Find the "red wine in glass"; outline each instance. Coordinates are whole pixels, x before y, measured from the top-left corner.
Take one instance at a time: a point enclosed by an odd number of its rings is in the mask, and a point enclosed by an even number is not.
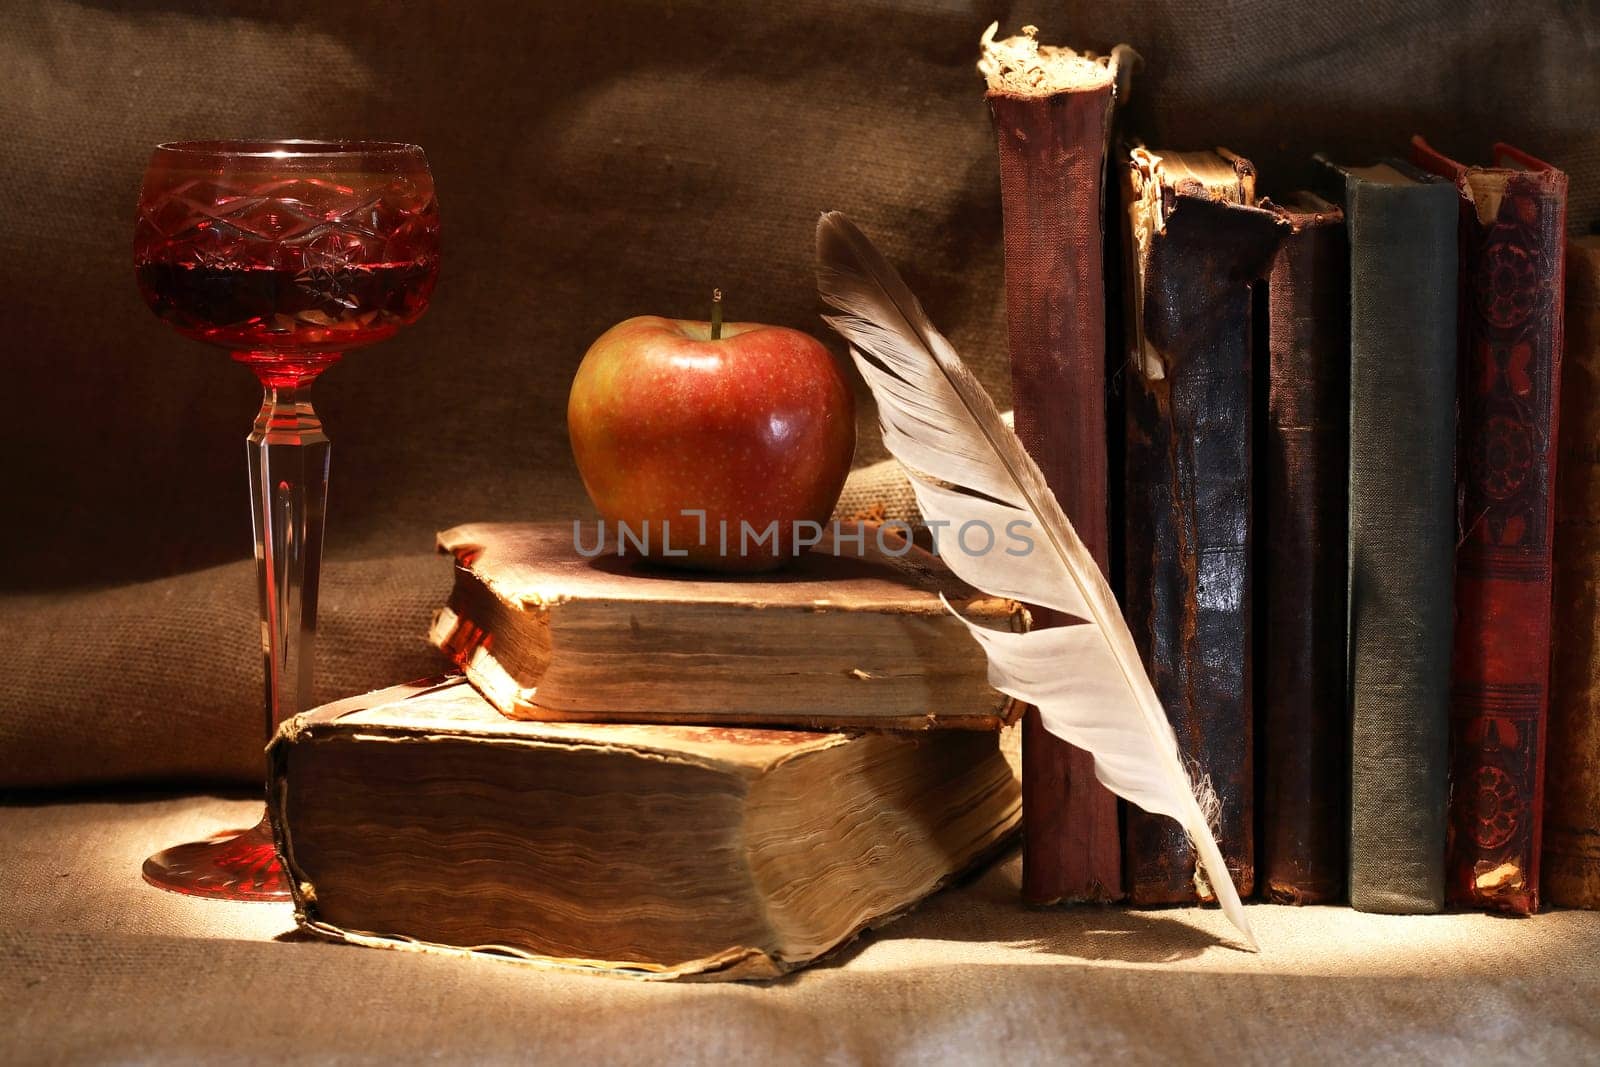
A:
[[[388,338],[424,313],[437,279],[439,222],[431,172],[421,148],[399,143],[294,141],[186,142],[157,146],[144,177],[134,244],[135,273],[140,292],[158,317],[186,336],[222,347],[255,372],[263,387],[263,404],[247,442],[260,605],[265,688],[265,727],[269,738],[282,719],[310,706],[317,593],[330,446],[310,401],[311,383],[346,351]],[[229,900],[284,900],[290,894],[265,817],[255,827],[169,848],[145,861],[144,878],[163,888]]]
[[[339,351],[385,339],[422,312],[431,282],[432,264],[337,265],[316,271],[296,271],[272,267],[236,268],[151,262],[137,268],[137,279],[148,303],[165,322],[192,338],[237,349],[289,346],[297,352]]]

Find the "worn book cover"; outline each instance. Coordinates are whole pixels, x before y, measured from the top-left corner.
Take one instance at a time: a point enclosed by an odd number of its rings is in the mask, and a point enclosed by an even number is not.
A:
[[[1565,320],[1566,343],[1562,371],[1559,453],[1557,472],[1554,541],[1553,628],[1541,888],[1547,902],[1564,907],[1600,908],[1600,236],[1587,236],[1568,243]]]
[[[1402,914],[1438,912],[1444,905],[1444,882],[1454,550],[1456,541],[1454,471],[1457,292],[1457,198],[1454,185],[1397,160],[1372,166],[1328,168],[1329,196],[1342,202],[1350,243],[1349,661],[1352,726],[1349,895],[1357,910]]]
[[[269,748],[269,810],[301,928],[320,936],[363,945],[472,953],[646,977],[720,980],[775,977],[831,952],[865,929],[893,918],[1005,844],[1020,820],[1020,788],[994,734],[964,731],[847,734],[738,728],[523,722],[504,718],[457,675],[393,688],[309,711],[286,722]]]
[[[1310,192],[1298,192],[1271,206],[1291,227],[1266,280],[1267,389],[1257,485],[1262,491],[1256,526],[1261,624],[1259,628],[1258,815],[1261,829],[1257,884],[1265,898],[1278,903],[1325,904],[1342,899],[1346,874],[1349,732],[1346,698],[1346,528],[1349,395],[1348,245],[1341,208]]]
[[[657,569],[629,551],[627,541],[562,524],[468,524],[440,533],[438,547],[456,561],[454,590],[434,621],[430,637],[503,714],[524,719],[784,725],[812,728],[997,729],[1015,718],[1017,706],[988,686],[986,657],[950,607],[981,625],[1021,632],[1029,614],[1016,602],[980,594],[958,580],[933,555],[873,526],[853,530],[857,538],[830,539],[781,570],[749,577]]]
[[[983,41],[982,69],[999,151],[1007,310],[1016,431],[1090,552],[1107,574],[1109,558],[1103,180],[1115,90],[1116,65],[1108,59],[1037,43],[1029,26],[1023,36],[995,42],[992,26]],[[1035,709],[1026,710],[1023,727],[1025,829],[1023,895],[1031,903],[1114,900],[1122,895],[1117,799],[1097,781],[1091,756],[1046,731]],[[1056,623],[1051,613],[1034,608],[1036,625]]]
[[[1446,889],[1447,904],[1529,914],[1538,908],[1545,734],[1550,661],[1553,504],[1563,326],[1563,273],[1567,178],[1562,172],[1507,145],[1494,145],[1491,166],[1462,165],[1415,136],[1411,153],[1418,166],[1455,182],[1460,202],[1459,348],[1456,475],[1458,504],[1451,712],[1451,788]]]
[[[1252,663],[1252,283],[1266,274],[1289,227],[1272,212],[1255,206],[1255,174],[1249,162],[1228,152],[1167,152],[1135,147],[1120,168],[1127,254],[1129,347],[1126,391],[1125,614],[1148,671],[1176,732],[1181,754],[1216,799],[1213,830],[1241,895],[1249,896],[1255,885]],[[1127,819],[1125,866],[1129,898],[1137,904],[1183,903],[1201,899],[1209,890],[1197,883],[1195,854],[1184,832],[1171,820],[1131,809]]]

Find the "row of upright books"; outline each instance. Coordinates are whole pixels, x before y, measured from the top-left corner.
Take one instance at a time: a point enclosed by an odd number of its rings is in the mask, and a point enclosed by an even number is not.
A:
[[[1255,167],[1231,151],[1164,151],[1115,137],[1116,63],[1038,47],[1030,38],[985,44],[990,101],[999,146],[1016,428],[1111,579],[1187,758],[1218,792],[1217,835],[1241,894],[1399,914],[1472,906],[1526,914],[1547,902],[1600,907],[1600,626],[1600,453],[1600,238],[1566,239],[1566,175],[1522,151],[1496,144],[1487,166],[1463,165],[1415,137],[1406,158],[1353,167],[1319,157],[1312,187],[1262,197]],[[1175,826],[1118,805],[1088,781],[1084,758],[1030,725],[1025,789],[1025,889],[1035,901],[1127,899],[1138,905],[1200,899],[1192,848]]]

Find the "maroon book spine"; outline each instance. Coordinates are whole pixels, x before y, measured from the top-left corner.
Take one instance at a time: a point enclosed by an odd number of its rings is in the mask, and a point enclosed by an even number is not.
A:
[[[1328,904],[1341,899],[1345,885],[1350,728],[1346,692],[1348,423],[1349,419],[1349,254],[1342,210],[1301,193],[1275,209],[1292,227],[1267,279],[1268,392],[1256,554],[1262,586],[1259,732],[1257,813],[1261,829],[1257,882],[1266,900],[1291,904]]]
[[[1036,96],[991,89],[987,94],[998,141],[1004,230],[1004,261],[1016,431],[1091,553],[1106,572],[1109,553],[1107,422],[1102,211],[1102,177],[1112,102],[1110,73],[1102,84]],[[1117,800],[1094,776],[1092,756],[1047,733],[1032,707],[1023,720],[1023,897],[1030,903],[1115,900],[1121,896],[1121,858]],[[1035,619],[1047,625],[1059,620],[1035,609]]]
[[[1560,436],[1557,474],[1553,595],[1553,639],[1541,891],[1548,904],[1600,910],[1600,229],[1593,235],[1574,239],[1567,248]]]
[[[1543,793],[1544,739],[1549,692],[1554,465],[1563,327],[1562,294],[1566,175],[1503,144],[1494,146],[1496,167],[1464,167],[1414,137],[1413,156],[1418,165],[1456,181],[1461,197],[1461,275],[1457,469],[1459,518],[1451,697],[1451,793],[1446,875],[1447,904],[1527,914],[1537,910]]]

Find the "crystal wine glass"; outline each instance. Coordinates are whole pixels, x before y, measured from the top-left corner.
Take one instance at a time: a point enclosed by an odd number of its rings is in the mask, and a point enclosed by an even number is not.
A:
[[[188,337],[226,348],[261,380],[265,397],[247,444],[265,672],[265,725],[269,738],[280,721],[311,704],[315,620],[330,445],[309,399],[312,382],[350,349],[386,339],[424,313],[435,284],[438,265],[438,215],[431,173],[421,148],[399,143],[290,141],[183,142],[157,146],[144,177],[134,244],[135,276],[144,299],[160,318]],[[143,876],[156,886],[192,894],[238,900],[283,900],[289,893],[265,816],[255,827],[169,848],[144,862]]]

